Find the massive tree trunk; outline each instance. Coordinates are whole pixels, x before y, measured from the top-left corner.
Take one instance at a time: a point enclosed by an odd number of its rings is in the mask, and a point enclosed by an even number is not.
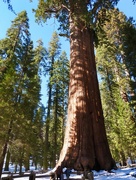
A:
[[[102,169],[109,170],[113,168],[115,164],[110,152],[106,135],[104,120],[101,102],[96,69],[93,41],[93,30],[86,26],[84,22],[77,18],[80,13],[81,9],[86,9],[82,5],[79,10],[76,6],[76,15],[70,14],[70,52],[71,50],[70,59],[70,76],[69,95],[68,116],[66,130],[65,134],[64,143],[57,166],[62,167],[68,167],[73,168],[77,170],[95,169],[97,170]]]

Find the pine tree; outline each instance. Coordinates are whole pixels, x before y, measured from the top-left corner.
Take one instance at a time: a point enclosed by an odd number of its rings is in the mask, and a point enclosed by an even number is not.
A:
[[[20,115],[19,116],[20,110],[20,106],[19,108],[18,103],[20,100],[20,88],[21,82],[19,85],[18,83],[22,75],[18,73],[20,67],[18,66],[18,62],[19,58],[15,55],[19,50],[21,43],[21,37],[25,36],[24,31],[25,28],[28,28],[26,13],[22,12],[16,19],[13,23],[11,28],[7,31],[7,35],[8,37],[1,41],[1,48],[0,52],[1,56],[1,67],[2,71],[1,76],[2,83],[1,84],[1,90],[2,108],[6,106],[7,106],[9,111],[5,112],[3,110],[4,114],[2,117],[4,120],[4,124],[10,125],[5,127],[8,129],[5,129],[6,135],[3,145],[3,148],[1,156],[0,169],[0,173],[2,170],[3,163],[7,149],[7,147],[11,137],[11,132],[13,127],[13,123],[14,119],[16,119],[18,113],[18,118]],[[8,119],[3,117],[3,116],[7,115]],[[11,113],[9,115],[9,113],[11,109]],[[18,24],[19,20],[21,22]],[[5,119],[6,120],[8,121],[6,123]],[[9,96],[6,95],[9,94]]]
[[[68,96],[68,92],[69,74],[69,65],[67,57],[65,52],[62,52],[62,53],[58,59],[58,60],[55,61],[53,67],[53,75],[50,80],[50,82],[52,86],[52,101],[51,110],[50,135],[50,142],[51,146],[50,149],[52,160],[49,161],[52,162],[53,162],[52,167],[54,167],[56,163],[57,158],[59,157],[59,153],[62,147],[62,144],[64,136],[64,130],[65,120],[67,112]]]
[[[44,74],[48,75],[49,80],[48,85],[48,96],[47,109],[47,113],[45,125],[45,151],[44,158],[45,156],[44,163],[44,168],[47,169],[47,167],[51,166],[52,168],[56,163],[56,161],[59,155],[60,148],[62,147],[62,143],[64,134],[64,128],[65,118],[67,110],[66,110],[67,105],[68,93],[68,82],[69,82],[68,78],[69,76],[68,61],[66,57],[66,53],[62,53],[60,56],[60,45],[58,35],[55,31],[49,44],[50,45],[48,49],[48,56],[46,65],[45,69],[46,73]]]
[[[128,97],[130,104],[131,107],[133,112],[133,116],[134,120],[136,120],[135,113],[136,94],[135,91],[136,87],[135,83],[136,79],[136,68],[135,70],[136,57],[135,59],[136,55],[135,51],[136,47],[135,45],[136,43],[136,29],[135,20],[134,22],[132,18],[130,18],[123,27],[122,30],[122,34],[124,34],[121,39],[123,42],[123,49],[124,55],[123,53],[124,62],[126,66],[127,71],[130,79],[130,83],[131,89],[129,93],[128,92]]]
[[[45,144],[44,161],[44,168],[46,169],[48,168],[49,158],[50,154],[49,156],[49,145],[50,147],[49,138],[49,133],[51,114],[52,97],[52,84],[50,82],[51,77],[52,79],[53,73],[53,67],[55,60],[58,56],[59,54],[60,46],[58,36],[56,32],[54,32],[52,36],[52,38],[50,42],[49,43],[48,54],[47,59],[47,63],[45,68],[45,72],[47,73],[44,73],[49,75],[48,92],[47,112],[45,126]]]
[[[130,90],[128,71],[124,58],[125,53],[123,49],[124,43],[121,38],[127,36],[127,34],[125,35],[122,30],[124,29],[125,24],[127,24],[127,18],[121,13],[116,9],[114,9],[107,12],[107,18],[108,20],[103,23],[103,34],[98,33],[99,44],[96,51],[97,57],[97,62],[98,70],[102,77],[101,82],[101,90],[103,106],[106,123],[106,127],[108,135],[109,142],[114,158],[120,161],[124,164],[127,156],[131,156],[130,150],[132,151],[131,147],[135,144],[135,138],[130,138],[134,132],[134,124],[131,119],[132,113],[130,108],[127,94]]]
[[[15,152],[14,153],[10,153],[13,159],[15,159],[14,154],[16,152],[16,158],[17,156],[16,162],[20,164],[20,172],[21,174],[21,169],[24,158],[25,153],[29,151],[30,147],[29,145],[30,141],[29,137],[33,134],[33,131],[30,131],[31,127],[32,127],[36,109],[37,110],[40,99],[40,79],[38,71],[39,71],[39,67],[40,59],[35,55],[36,51],[33,50],[33,43],[30,38],[28,16],[27,18],[27,13],[23,10],[12,23],[11,28],[8,29],[7,34],[7,38],[0,41],[0,51],[1,75],[0,80],[1,78],[1,92],[0,97],[1,101],[0,106],[3,111],[0,115],[2,119],[1,123],[3,127],[1,135],[2,133],[3,138],[1,138],[2,144],[1,148],[2,150],[0,165],[0,172],[2,172],[3,163],[7,151]],[[17,151],[11,151],[15,148]],[[20,151],[17,150],[19,147]],[[30,157],[30,151],[29,154]]]
[[[81,2],[83,1],[70,1],[71,2],[63,1],[47,1],[39,0],[39,11],[37,11],[38,16],[43,17],[46,19],[51,17],[52,13],[55,13],[56,17],[62,22],[64,20],[66,23],[70,18],[70,25],[67,23],[61,25],[60,29],[63,28],[65,32],[69,32],[67,28],[69,25],[70,29],[71,47],[72,54],[71,52],[71,77],[73,77],[73,70],[78,71],[77,67],[76,69],[72,68],[76,63],[76,59],[84,59],[84,61],[81,61],[80,64],[84,64],[81,62],[86,62],[84,57],[88,54],[92,56],[94,50],[92,46],[88,48],[85,47],[89,44],[93,45],[93,41],[89,42],[86,40],[91,39],[89,34],[93,35],[93,31],[87,31],[91,28],[92,28],[96,19],[98,11],[102,8],[108,8],[108,4],[113,5],[118,1],[90,1]],[[113,165],[111,156],[108,148],[107,141],[105,137],[105,133],[103,121],[103,117],[101,109],[101,104],[98,99],[99,99],[99,90],[97,84],[97,78],[92,77],[91,82],[93,83],[85,83],[93,85],[94,89],[90,87],[91,91],[97,90],[97,93],[92,95],[90,99],[93,99],[92,103],[87,103],[92,105],[91,108],[93,111],[94,116],[89,119],[93,120],[92,124],[96,127],[93,128],[94,132],[99,132],[99,130],[102,129],[104,137],[101,137],[101,143],[103,138],[105,142],[104,147],[100,148],[101,150],[106,148],[106,150],[101,151],[106,153],[104,154],[108,154],[108,158],[104,161],[102,157],[104,157],[100,151],[96,151],[96,156],[94,156],[95,153],[91,151],[92,158],[88,158],[88,154],[83,151],[83,155],[78,155],[74,154],[73,158],[77,162],[78,158],[78,163],[75,163],[75,169],[86,169],[86,166],[92,169],[94,167],[99,169],[103,168],[106,169],[110,169]],[[68,155],[73,153],[68,153],[67,154],[67,149],[69,150],[74,148],[63,148],[66,151],[62,153],[60,163],[58,163],[62,166],[64,165],[69,166],[70,163],[73,168],[73,163],[68,162],[68,159],[71,159],[70,155]],[[91,144],[91,149],[99,150],[94,147],[99,144],[99,138],[97,133],[94,137],[95,141],[92,143],[86,140],[87,143]],[[94,71],[89,70],[86,72],[92,72],[92,74],[96,74],[95,69],[94,57],[90,60],[94,63],[90,64],[88,62],[87,66],[91,64]],[[102,123],[100,129],[95,123],[96,119],[102,119]],[[75,90],[69,95],[72,100],[71,95],[75,97],[74,94]],[[92,159],[92,164],[85,159]],[[84,49],[91,50],[84,53]],[[85,113],[86,111],[85,107],[84,109],[80,106]],[[84,82],[83,81],[80,76],[80,82]],[[66,154],[69,158],[65,160]],[[93,102],[98,102],[98,106]],[[68,108],[72,111],[72,106]],[[85,99],[83,96],[79,99]],[[77,164],[80,164],[80,167],[77,167]],[[77,126],[77,119],[75,119],[76,124]],[[71,139],[69,142],[72,146]],[[84,36],[85,32],[88,36]],[[80,84],[78,80],[76,84]],[[97,100],[96,94],[98,94],[98,98]],[[69,117],[68,120],[71,118],[74,119],[73,117]],[[95,113],[94,109],[98,110]],[[87,70],[87,68],[81,68],[83,69]],[[86,42],[81,44],[80,42]],[[79,67],[79,71],[82,69]],[[96,99],[92,98],[96,96]],[[71,102],[74,102],[74,98]],[[68,132],[67,134],[73,134]],[[65,144],[69,144],[66,141]],[[82,54],[81,51],[83,56],[78,56]],[[83,139],[88,139],[87,137]],[[82,119],[79,120],[82,122]],[[83,125],[80,122],[79,124]],[[72,114],[77,115],[73,113],[73,111]],[[84,124],[88,124],[88,122]],[[78,46],[74,45],[77,44]],[[73,138],[76,139],[77,137]],[[135,2],[135,0],[132,1]],[[71,91],[71,85],[70,88]],[[94,143],[94,146],[92,144]],[[88,24],[89,21],[89,26]],[[80,73],[81,76],[81,71]],[[88,93],[83,93],[86,94]],[[75,131],[78,132],[80,131]],[[87,135],[89,138],[88,134]],[[75,136],[70,136],[73,137]],[[70,139],[72,138],[67,138]],[[97,157],[95,158],[92,157]]]

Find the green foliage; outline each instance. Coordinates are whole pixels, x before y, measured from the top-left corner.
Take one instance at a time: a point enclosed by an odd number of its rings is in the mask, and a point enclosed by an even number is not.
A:
[[[111,150],[115,159],[125,164],[125,161],[128,156],[134,157],[135,135],[135,124],[132,118],[132,112],[130,106],[131,102],[128,97],[131,90],[130,81],[130,77],[129,68],[126,63],[124,54],[126,53],[124,47],[126,47],[126,44],[124,44],[123,38],[128,36],[128,31],[124,32],[124,28],[127,25],[128,21],[126,17],[116,9],[112,9],[114,10],[107,11],[107,21],[104,22],[102,28],[98,33],[99,43],[96,52],[98,72],[100,73],[101,77],[100,85],[101,89],[101,94],[102,100],[105,119],[105,123],[108,137]],[[127,43],[127,47],[131,47],[131,43]],[[102,29],[103,33],[100,33]]]
[[[64,133],[64,127],[67,110],[68,91],[69,73],[69,62],[64,51],[61,55],[60,53],[60,45],[58,35],[55,31],[52,36],[52,38],[49,44],[48,52],[47,65],[45,69],[47,75],[47,72],[49,76],[48,89],[48,98],[47,111],[47,115],[45,123],[45,142],[44,163],[44,167],[46,168],[50,166],[53,167],[55,166],[57,158],[58,158],[62,145]]]
[[[53,17],[55,17],[58,21],[60,25],[59,30],[64,33],[62,34],[69,35],[69,15],[75,18],[75,23],[83,22],[86,25],[84,26],[90,27],[90,26],[94,28],[95,24],[100,17],[99,18],[98,17],[98,12],[102,9],[107,9],[111,8],[118,3],[119,0],[113,0],[109,1],[109,0],[102,1],[98,1],[92,0],[94,1],[88,1],[85,3],[81,0],[76,3],[76,1],[70,1],[70,2],[66,0],[55,0],[57,1],[51,0],[46,1],[42,0],[39,0],[38,6],[36,10],[34,10],[36,19],[39,22],[44,21],[44,22]],[[81,11],[80,7],[82,7],[82,12],[79,11]],[[105,16],[103,16],[100,18],[105,18]]]
[[[11,0],[3,0],[3,2],[7,3],[8,7],[8,9],[14,13],[15,14],[16,14],[11,4]]]
[[[50,141],[53,147],[51,147],[51,152],[53,149],[56,157],[55,156],[55,161],[57,156],[58,158],[62,146],[64,135],[64,128],[67,111],[68,97],[68,92],[69,74],[69,63],[65,52],[62,52],[62,54],[57,61],[55,61],[53,68],[53,75],[50,80],[50,82],[52,85],[52,94],[51,117],[51,121],[53,121],[49,124],[51,125],[50,130],[50,135],[52,131],[51,141],[50,139]]]
[[[135,67],[136,61],[136,29],[136,25],[132,18],[131,17],[123,27],[122,29],[122,33],[123,35],[121,39],[123,42],[124,60],[127,69],[130,77],[130,82],[131,90],[128,95],[129,95],[129,99],[131,104],[130,104],[133,111],[133,115],[135,119],[136,113],[135,115],[136,107],[136,82],[135,84],[136,78],[136,71]]]
[[[11,153],[12,159],[17,163],[22,163],[29,159],[30,155],[36,151],[32,143],[33,141],[37,143],[37,147],[41,147],[42,141],[41,134],[40,134],[43,126],[42,121],[43,113],[40,109],[40,103],[39,105],[40,97],[40,88],[41,88],[39,72],[39,68],[41,60],[43,60],[42,56],[44,51],[41,43],[34,51],[33,47],[33,43],[30,38],[29,23],[26,11],[24,11],[19,14],[12,23],[11,28],[8,29],[6,38],[0,41],[0,67],[1,71],[0,78],[1,82],[0,89],[0,106],[2,110],[0,114],[2,121],[0,121],[1,132],[0,133],[0,140],[2,143],[2,147],[4,144],[8,144],[9,150]],[[37,128],[37,133],[33,127],[39,126],[39,122],[41,124],[39,128]],[[40,111],[37,112],[38,108]]]
[[[67,105],[69,73],[69,64],[65,53],[60,54],[60,47],[58,35],[54,33],[47,53],[40,40],[38,46],[34,51],[33,44],[30,38],[28,18],[25,10],[14,20],[11,27],[7,32],[7,38],[0,41],[0,78],[1,82],[0,91],[0,107],[2,110],[0,113],[0,150],[6,141],[10,146],[13,162],[27,164],[30,155],[32,154],[35,164],[44,162],[47,168],[48,165],[54,166],[58,157],[60,149],[62,145],[63,137],[63,130],[65,126],[65,120]],[[99,25],[98,32],[99,43],[97,49],[97,56],[98,70],[102,77],[101,86],[101,91],[107,131],[110,144],[113,154],[115,158],[124,160],[125,156],[129,155],[133,156],[135,153],[134,149],[135,147],[135,125],[132,119],[132,112],[129,106],[128,97],[128,92],[132,91],[135,92],[135,71],[134,67],[135,61],[135,47],[133,48],[135,41],[135,27],[126,22],[126,17],[116,10],[108,11],[106,10],[113,8],[119,0],[110,0],[100,1],[92,0],[85,3],[81,0],[77,1],[57,0],[39,0],[38,8],[35,11],[36,21],[46,21],[48,18],[55,17],[60,24],[59,30],[69,36],[69,16],[74,17],[75,23],[81,23],[85,27],[90,27],[96,29]],[[47,115],[44,130],[43,127],[43,115],[44,109],[39,105],[40,95],[40,73],[44,70],[46,75],[49,75],[48,88],[48,94]],[[9,4],[9,9],[13,10],[9,0],[5,1]],[[132,43],[128,40],[132,40],[132,33],[134,37],[134,42]],[[12,131],[8,135],[10,127]],[[43,67],[39,70],[40,64]],[[131,29],[131,34],[127,33]],[[133,100],[133,109],[135,104]],[[134,95],[134,100],[136,99]],[[42,156],[44,152],[44,157]]]

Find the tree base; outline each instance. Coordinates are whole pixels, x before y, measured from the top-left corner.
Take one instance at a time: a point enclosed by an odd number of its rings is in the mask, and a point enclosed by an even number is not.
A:
[[[94,177],[93,172],[85,171],[84,171],[83,175],[82,180],[94,180]]]

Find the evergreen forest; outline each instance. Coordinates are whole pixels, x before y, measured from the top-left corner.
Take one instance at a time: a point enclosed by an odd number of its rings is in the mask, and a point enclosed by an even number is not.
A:
[[[61,151],[64,139],[64,133],[66,128],[69,84],[69,68],[70,64],[66,53],[61,45],[58,32],[53,33],[47,48],[41,40],[37,40],[37,46],[34,47],[33,39],[31,39],[31,34],[29,26],[29,18],[26,11],[21,11],[12,22],[11,26],[6,33],[6,37],[0,40],[0,171],[4,170],[8,172],[10,163],[14,164],[16,169],[19,164],[21,174],[23,165],[27,171],[30,169],[30,161],[31,159],[36,169],[40,167],[46,170],[55,167]],[[133,18],[128,18],[116,8],[113,8],[108,10],[104,9],[99,11],[98,18],[100,19],[96,25],[94,35],[94,42],[98,77],[106,130],[110,150],[115,161],[125,166],[127,157],[131,157],[132,160],[136,159],[136,71],[136,25]],[[45,93],[47,100],[46,104],[42,104],[41,99],[42,98],[41,89],[43,79],[47,80],[46,81]],[[102,18],[105,13],[107,18]],[[10,10],[13,10],[10,4]]]

